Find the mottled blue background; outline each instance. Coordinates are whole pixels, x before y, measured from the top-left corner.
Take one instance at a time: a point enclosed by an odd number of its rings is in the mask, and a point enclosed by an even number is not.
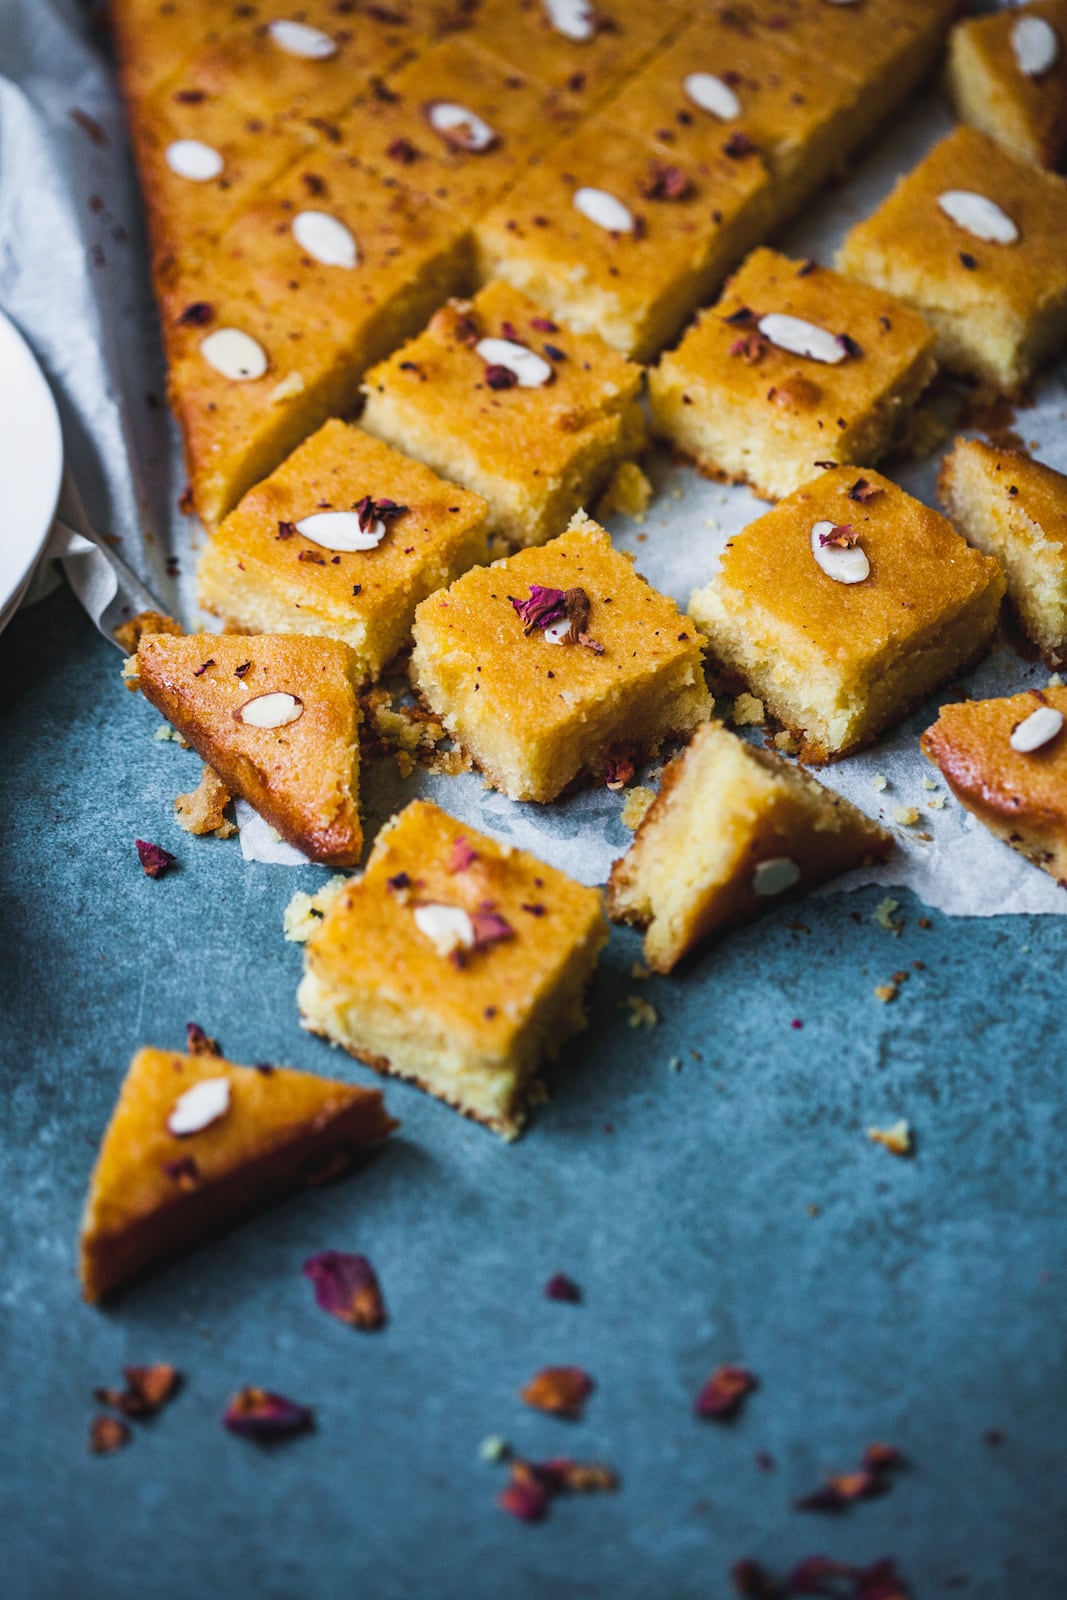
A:
[[[676,980],[632,981],[638,939],[616,930],[595,988],[591,1030],[569,1049],[527,1137],[512,1148],[405,1085],[387,1085],[401,1134],[348,1183],[300,1196],[140,1285],[103,1312],[81,1304],[74,1271],[78,1217],[95,1150],[131,1052],[145,1041],[175,1047],[195,1017],[240,1061],[268,1058],[373,1082],[371,1073],[299,1030],[294,1002],[301,952],[281,940],[281,912],[293,889],[325,875],[242,863],[236,842],[190,841],[176,829],[170,800],[196,778],[196,758],[150,737],[159,717],[119,684],[119,659],[63,591],[16,621],[0,642],[0,869],[4,944],[0,1171],[1,1553],[4,1600],[178,1600],[226,1594],[268,1600],[542,1597],[704,1600],[729,1594],[729,1564],[750,1554],[781,1570],[816,1550],[866,1562],[893,1553],[921,1600],[1061,1600],[1067,1586],[1064,1504],[1065,1056],[1061,920],[948,921],[919,930],[920,905],[905,897],[899,939],[874,923],[875,891],[785,906],[705,954]],[[527,1454],[606,1459],[623,1475],[619,1495],[559,1500],[544,1526],[521,1526],[494,1507],[505,1473],[479,1460],[479,1442],[493,1432]],[[183,1395],[114,1458],[86,1453],[92,1387],[117,1381],[122,1364],[172,1360],[188,1375]],[[379,1268],[392,1320],[380,1335],[358,1335],[316,1310],[300,1264],[324,1247],[366,1251]],[[829,1520],[790,1509],[828,1470],[850,1468],[873,1438],[896,1443],[913,1463],[886,1497]],[[316,1407],[319,1431],[268,1454],[224,1433],[218,1419],[230,1394],[246,1382],[278,1389]],[[570,1425],[524,1409],[516,1391],[541,1364],[583,1364],[598,1382],[584,1422]],[[735,1426],[696,1421],[690,1401],[714,1364],[740,1359],[761,1384]],[[898,1161],[864,1138],[865,1125],[903,1115],[917,1130],[916,1158]],[[181,869],[153,883],[136,862],[135,835],[176,851]],[[558,1268],[582,1284],[582,1306],[546,1302],[540,1286]],[[662,1016],[652,1032],[629,1029],[624,999],[640,991]],[[872,990],[917,959],[924,963],[889,1007]]]

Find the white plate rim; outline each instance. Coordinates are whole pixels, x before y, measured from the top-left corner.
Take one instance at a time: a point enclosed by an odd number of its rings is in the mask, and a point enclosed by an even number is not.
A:
[[[0,310],[0,617],[7,621],[48,540],[61,489],[63,466],[63,441],[58,413],[52,392],[27,341],[9,317]]]

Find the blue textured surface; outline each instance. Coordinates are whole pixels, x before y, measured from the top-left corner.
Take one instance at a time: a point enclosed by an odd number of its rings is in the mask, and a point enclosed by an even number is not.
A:
[[[196,778],[196,758],[150,738],[159,718],[119,685],[118,659],[63,592],[17,620],[0,642],[0,870],[4,939],[0,1113],[0,1346],[4,1364],[0,1544],[6,1600],[178,1600],[223,1594],[281,1600],[580,1596],[709,1600],[729,1594],[729,1564],[750,1554],[781,1570],[815,1550],[863,1561],[894,1553],[920,1600],[959,1590],[971,1600],[1060,1600],[1067,1582],[1063,1455],[1065,1234],[1063,924],[1056,918],[934,922],[925,932],[909,898],[899,939],[872,922],[876,892],[785,906],[701,957],[677,980],[632,981],[637,938],[615,931],[594,992],[592,1029],[571,1048],[527,1137],[512,1148],[404,1085],[387,1086],[402,1133],[348,1183],[300,1196],[144,1283],[103,1312],[82,1305],[73,1271],[79,1212],[96,1147],[132,1050],[144,1042],[176,1046],[194,1017],[239,1061],[269,1058],[372,1082],[372,1075],[299,1030],[294,1003],[300,951],[281,940],[281,911],[293,890],[324,875],[242,863],[236,843],[188,840],[175,829],[170,799]],[[608,1460],[623,1476],[619,1495],[561,1500],[542,1527],[518,1525],[493,1505],[505,1474],[477,1455],[487,1434],[500,1432],[524,1453]],[[117,1381],[123,1364],[173,1360],[188,1376],[182,1396],[114,1458],[86,1453],[92,1387]],[[392,1319],[381,1334],[357,1335],[316,1310],[300,1265],[324,1247],[366,1251],[378,1266]],[[913,1463],[886,1497],[829,1520],[789,1508],[829,1470],[849,1468],[873,1438],[896,1443]],[[317,1408],[318,1432],[268,1454],[223,1432],[218,1415],[243,1383],[274,1387]],[[579,1362],[598,1382],[584,1422],[569,1425],[524,1409],[515,1392],[539,1366]],[[690,1402],[711,1367],[740,1359],[761,1383],[735,1426],[699,1422]],[[902,1162],[866,1141],[864,1127],[902,1115],[914,1123],[918,1154]],[[181,869],[154,883],[138,867],[135,835],[175,849]],[[582,1284],[582,1306],[548,1303],[540,1286],[558,1268]],[[640,991],[662,1016],[650,1033],[627,1027],[625,998]],[[895,1005],[879,1005],[873,987],[921,959]]]

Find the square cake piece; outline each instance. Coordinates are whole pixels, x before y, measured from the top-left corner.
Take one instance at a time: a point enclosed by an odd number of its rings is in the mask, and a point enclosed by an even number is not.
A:
[[[374,681],[409,639],[417,603],[487,557],[486,504],[480,497],[456,486],[354,426],[333,418],[301,445],[268,479],[251,489],[210,540],[198,566],[198,599],[203,608],[222,618],[227,628],[256,633],[325,635],[342,641],[354,651],[356,681]]]
[[[711,10],[738,31],[761,40],[771,34],[779,43],[810,60],[827,62],[834,71],[850,75],[863,86],[872,106],[872,125],[905,99],[935,62],[952,20],[959,14],[967,0],[739,0],[713,0]]]
[[[86,1300],[99,1302],[143,1269],[307,1183],[385,1139],[397,1125],[386,1113],[379,1093],[279,1066],[238,1066],[213,1053],[188,1054],[145,1047],[134,1056],[101,1146],[86,1202],[81,1231],[81,1277]]]
[[[1016,393],[1067,338],[1067,183],[1014,155],[975,128],[961,126],[939,143],[911,173],[903,177],[880,209],[850,230],[838,257],[838,267],[849,275],[880,287],[920,309],[937,333],[937,360],[952,370],[972,375],[1006,393]]]
[[[426,330],[367,375],[363,427],[481,494],[489,505],[491,526],[518,546],[542,543],[565,524],[579,506],[594,502],[620,462],[640,453],[645,444],[645,423],[639,400],[643,374],[593,334],[578,334],[552,321],[539,306],[506,283],[489,284],[470,302],[454,302],[437,311]]]
[[[565,533],[541,548],[525,550],[490,567],[475,569],[418,607],[411,678],[445,726],[468,751],[491,783],[515,800],[551,801],[581,774],[605,775],[621,757],[654,751],[667,736],[687,734],[710,714],[711,703],[704,678],[701,652],[704,641],[671,600],[656,591],[635,572],[630,559],[615,550],[606,531],[579,513]]]
[[[959,120],[978,127],[1018,155],[1047,167],[1055,167],[1067,146],[1067,0],[1036,0],[1017,9],[1007,8],[959,23],[951,35],[946,82]]]
[[[125,673],[129,686],[140,690],[223,781],[229,791],[247,800],[286,840],[314,860],[332,866],[356,866],[361,855],[363,839],[358,806],[360,713],[354,685],[355,661],[347,645],[326,638],[222,635],[180,635],[143,634]]]
[[[822,762],[862,746],[984,652],[993,636],[1006,583],[999,562],[970,547],[945,519],[873,471],[839,467],[824,473],[747,527],[728,544],[717,577],[691,597],[690,615],[708,637],[710,654],[747,685],[802,743],[801,759]]]
[[[467,289],[470,281],[470,240],[463,226],[398,185],[388,187],[354,168],[337,149],[323,145],[308,161],[301,160],[241,212],[212,249],[182,253],[157,274],[170,372],[168,393],[182,428],[193,499],[204,524],[213,528],[248,488],[271,472],[297,444],[331,415],[343,415],[355,405],[364,370],[420,327],[444,295]]]
[[[728,284],[720,301],[700,316],[675,350],[665,354],[650,376],[653,429],[690,457],[707,476],[749,484],[766,499],[780,498],[810,480],[820,462],[872,463],[887,453],[899,424],[935,374],[934,335],[922,316],[883,291],[850,281],[811,262],[795,262],[768,249],[758,249]]]
[[[956,798],[994,833],[1067,888],[1067,685],[1049,685],[1044,691],[1030,690],[1010,697],[943,705],[937,722],[922,735],[922,750],[938,767]]]
[[[786,891],[811,887],[842,871],[887,856],[893,848],[893,837],[844,799],[780,757],[745,742],[716,722],[698,728],[686,750],[664,770],[658,796],[645,816],[628,853],[614,864],[608,884],[608,905],[611,918],[645,928],[644,954],[653,971],[668,972],[707,935],[748,919]]]
[[[1006,570],[1008,590],[1027,636],[1036,643],[1051,666],[1061,665],[1067,652],[1067,477],[1020,452],[998,449],[979,440],[958,439],[952,452],[944,458],[938,482],[939,499],[952,521],[974,546],[999,559]]]
[[[523,180],[482,218],[476,229],[479,268],[483,278],[502,277],[546,306],[550,312],[578,331],[596,331],[621,353],[645,360],[665,344],[767,228],[771,215],[771,180],[754,148],[689,167],[664,163],[658,149],[601,115],[588,118],[575,135],[558,143],[532,162]]]
[[[380,831],[363,876],[346,884],[308,941],[298,999],[303,1025],[340,1045],[378,1070],[404,1078],[507,1137],[519,1134],[529,1105],[544,1093],[536,1075],[543,1059],[556,1057],[564,1041],[585,1025],[584,992],[608,933],[599,890],[586,888],[525,853],[477,833],[426,802],[414,801]]]

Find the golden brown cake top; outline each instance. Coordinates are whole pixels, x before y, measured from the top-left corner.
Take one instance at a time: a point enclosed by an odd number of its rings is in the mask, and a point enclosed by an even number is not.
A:
[[[698,669],[703,637],[670,599],[656,591],[635,570],[629,558],[615,550],[605,530],[579,513],[565,533],[541,547],[524,550],[488,568],[475,568],[418,607],[415,630],[419,649],[432,659],[435,680],[441,695],[462,694],[472,715],[470,700],[476,682],[493,716],[544,734],[590,714],[593,708],[674,663],[692,659]],[[559,643],[559,636],[572,631],[569,621],[542,627],[544,590],[560,595],[580,590],[589,605],[583,619],[572,626],[577,642]]]
[[[90,1234],[117,1233],[196,1189],[201,1189],[322,1128],[340,1114],[363,1111],[358,1130],[361,1143],[372,1144],[386,1137],[397,1124],[385,1113],[381,1093],[282,1067],[244,1067],[217,1056],[144,1048],[133,1058],[100,1151],[86,1207],[85,1231]]]
[[[1067,0],[1034,0],[1025,6],[1003,8],[985,16],[971,18],[959,24],[954,33],[965,36],[973,62],[981,68],[1000,95],[1005,95],[1040,141],[1058,145],[1067,129]]]
[[[680,381],[707,387],[724,400],[765,404],[769,411],[800,417],[830,445],[842,430],[839,418],[851,426],[924,355],[931,356],[935,336],[923,317],[885,292],[850,280],[810,261],[796,261],[764,247],[755,251],[728,283],[719,302],[701,315],[668,361]]]
[[[755,150],[665,169],[661,154],[604,115],[590,116],[573,137],[561,141],[532,162],[522,183],[496,204],[481,226],[491,248],[545,264],[548,270],[565,271],[599,291],[608,291],[620,304],[640,306],[663,295],[666,271],[700,272],[718,230],[770,185],[769,175]],[[601,195],[607,195],[613,204],[607,209]]]
[[[941,620],[954,614],[992,588],[1003,593],[1004,579],[999,562],[970,547],[945,518],[870,469],[840,467],[823,473],[749,526],[728,543],[714,588],[723,606],[736,614],[754,606],[805,654],[814,646],[820,655],[833,657],[843,668],[890,659],[901,649],[937,632]],[[870,573],[860,581],[838,581],[825,570],[847,555],[856,560],[855,551],[866,557]]]
[[[136,660],[137,681],[143,693],[236,793],[243,796],[292,842],[316,858],[337,864],[356,864],[363,839],[353,789],[358,769],[358,708],[352,681],[353,657],[349,648],[336,640],[306,636],[193,635],[179,638],[156,634],[141,639]]]
[[[417,410],[421,421],[446,433],[459,430],[468,449],[506,478],[537,483],[568,466],[585,433],[593,436],[603,428],[606,412],[615,412],[638,395],[643,379],[642,368],[620,356],[595,334],[576,334],[553,319],[540,305],[499,279],[485,287],[470,301],[452,301],[435,314],[425,330],[366,376],[366,391],[382,388],[401,405]],[[536,359],[510,369],[504,364],[516,356],[498,342],[520,346]]]
[[[1028,690],[1010,697],[960,702],[942,707],[937,722],[922,735],[922,748],[964,803],[994,815],[1001,824],[1017,819],[1022,828],[1067,830],[1067,728],[1063,728],[1033,751],[1013,748],[1013,735],[1024,744],[1032,742],[1018,730],[1039,712],[1049,726],[1056,727],[1056,713],[1067,719],[1067,685],[1049,686],[1043,690]],[[1034,722],[1035,737],[1041,736],[1042,725]]]
[[[429,1006],[442,1027],[477,1042],[480,1049],[503,1058],[544,997],[563,979],[576,948],[602,942],[606,934],[600,892],[581,885],[522,851],[503,845],[423,801],[414,801],[379,833],[364,874],[343,888],[307,945],[308,970],[338,995],[373,988],[379,1000],[417,1013]]]
[[[333,418],[308,439],[271,475],[247,494],[214,534],[212,549],[242,562],[250,587],[260,573],[269,573],[272,591],[318,614],[371,617],[387,598],[403,591],[413,572],[432,560],[446,560],[455,546],[466,543],[472,528],[484,520],[487,508],[481,497],[451,483],[355,426]]]
[[[998,448],[982,440],[961,438],[956,440],[953,453],[945,461],[943,471],[950,470],[954,457],[966,459],[981,470],[983,491],[990,496],[989,506],[983,508],[983,514],[991,509],[994,515],[1006,515],[1016,510],[1035,522],[1046,539],[1067,549],[1067,476],[1034,459],[1022,451]]]
[[[712,15],[743,36],[771,40],[810,59],[825,60],[833,68],[869,82],[875,79],[882,68],[921,35],[943,32],[961,8],[961,0],[853,0],[849,3],[832,3],[828,0],[717,0],[709,9]]]
[[[1067,233],[1067,182],[1009,153],[979,130],[961,124],[935,147],[870,218],[854,227],[844,247],[844,256],[859,266],[867,249],[878,253],[891,262],[897,257],[921,278],[924,299],[959,313],[971,306],[978,318],[992,296],[1003,301],[1025,319],[1038,315],[1047,302],[1067,292],[1067,255],[1062,246]],[[993,203],[1006,221],[1005,242],[987,241],[945,211],[955,203],[946,197],[962,195]]]

